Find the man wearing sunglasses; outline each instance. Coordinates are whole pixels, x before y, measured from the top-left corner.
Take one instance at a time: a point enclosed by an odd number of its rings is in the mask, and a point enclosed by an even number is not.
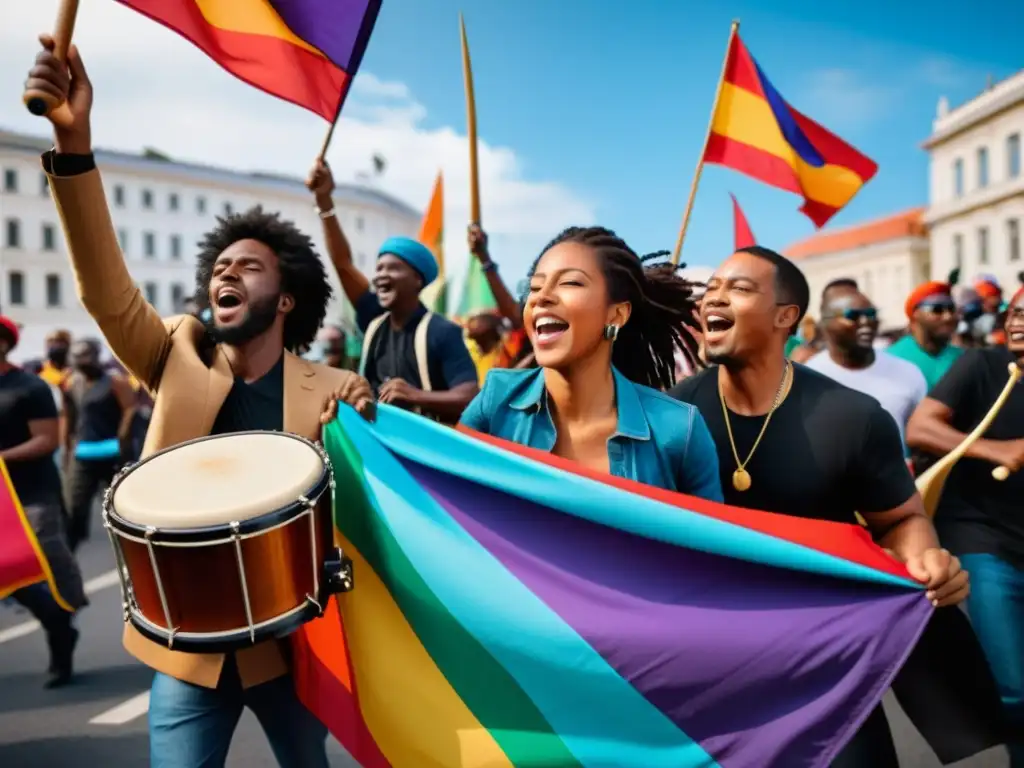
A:
[[[879,326],[877,310],[868,298],[855,287],[839,287],[825,293],[822,298],[821,317],[826,344],[826,353],[814,356],[806,365],[850,388],[871,396],[892,416],[904,441],[906,424],[917,405],[927,395],[927,384],[922,373],[910,363],[874,348]]]
[[[909,333],[888,348],[889,353],[915,365],[922,372],[930,392],[962,353],[963,349],[951,343],[958,326],[959,314],[948,283],[931,281],[918,286],[906,300],[905,309],[909,322]]]

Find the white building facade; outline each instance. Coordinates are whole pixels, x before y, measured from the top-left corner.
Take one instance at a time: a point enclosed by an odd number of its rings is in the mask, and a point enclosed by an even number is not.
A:
[[[154,152],[135,154],[97,150],[96,154],[113,220],[128,268],[150,302],[163,316],[174,315],[195,291],[195,253],[201,236],[216,225],[216,216],[242,211],[258,204],[292,222],[311,236],[323,257],[336,294],[328,313],[328,322],[350,322],[352,313],[324,250],[320,219],[315,211],[313,198],[300,179],[227,170],[173,161]],[[45,335],[60,327],[77,336],[98,336],[98,329],[78,302],[57,215],[40,163],[40,154],[50,146],[46,140],[0,130],[0,310],[22,326],[22,340],[15,352],[16,361],[42,356]],[[338,183],[335,193],[335,207],[359,269],[371,272],[379,244],[392,235],[416,236],[421,214],[400,201],[375,189]]]
[[[881,330],[895,330],[906,325],[905,302],[912,288],[930,279],[929,241],[923,219],[923,209],[918,208],[846,228],[820,233],[790,247],[785,252],[803,271],[809,283],[811,299],[808,315],[818,319],[822,290],[832,281],[843,278],[856,280],[860,289],[872,300],[879,312]]]
[[[996,84],[974,99],[951,111],[945,99],[941,99],[931,135],[923,145],[930,155],[929,204],[925,217],[929,226],[932,246],[932,276],[943,280],[955,266],[962,270],[962,282],[970,281],[979,274],[994,274],[1008,295],[1018,285],[1018,274],[1024,269],[1022,242],[1024,222],[1024,169],[1022,165],[1022,142],[1024,138],[1024,74],[1024,70]]]

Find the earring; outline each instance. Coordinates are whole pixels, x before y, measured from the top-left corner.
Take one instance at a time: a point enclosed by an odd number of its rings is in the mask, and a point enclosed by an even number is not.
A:
[[[620,328],[617,324],[607,324],[604,329],[604,333],[603,334],[605,339],[614,342],[617,338]]]

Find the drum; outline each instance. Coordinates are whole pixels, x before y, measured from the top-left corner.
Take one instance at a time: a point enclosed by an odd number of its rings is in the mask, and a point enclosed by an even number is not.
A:
[[[145,636],[172,649],[189,652],[227,652],[287,634],[322,613],[326,598],[352,588],[351,562],[333,545],[332,497],[333,475],[327,454],[318,444],[284,432],[244,432],[202,438],[165,449],[123,470],[112,483],[104,498],[103,519],[115,552],[121,582],[124,617]]]

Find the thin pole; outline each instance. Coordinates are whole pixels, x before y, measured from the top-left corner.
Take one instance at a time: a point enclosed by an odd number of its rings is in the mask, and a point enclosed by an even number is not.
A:
[[[463,17],[460,12],[460,26],[467,118],[467,134],[469,149],[470,197],[471,224],[481,225],[481,212],[479,187],[478,146],[476,114],[474,88],[467,36]]]
[[[731,25],[726,54],[723,61],[722,68],[706,133],[692,182],[680,229],[673,254],[672,263],[678,266],[680,259],[684,240],[704,165],[704,160],[712,132],[713,125],[719,102],[730,55],[740,24],[739,20],[734,20]]]
[[[326,154],[329,148],[336,127],[340,117],[343,105],[353,78],[347,77],[339,97],[338,104],[334,117],[329,126],[324,139],[319,153],[318,158],[321,163],[325,163]]]
[[[55,44],[53,54],[58,61],[65,62],[67,57],[67,52],[71,42],[79,5],[79,0],[62,0],[59,6],[54,28],[53,36]],[[51,94],[41,91],[26,91],[23,97],[24,104],[31,113],[37,116],[46,115],[61,106],[64,102]]]

